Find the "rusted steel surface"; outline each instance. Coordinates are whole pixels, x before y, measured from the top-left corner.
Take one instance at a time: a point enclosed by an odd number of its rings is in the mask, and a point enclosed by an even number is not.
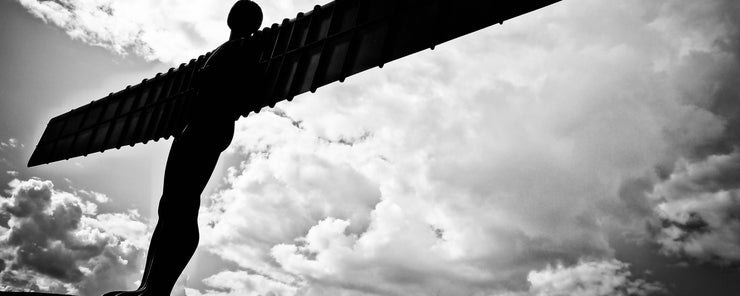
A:
[[[380,67],[389,62],[453,39],[549,5],[560,0],[524,0],[513,2],[466,0],[451,1],[435,0],[336,0],[290,19],[263,29],[248,39],[238,40],[240,47],[256,56],[250,57],[264,74],[257,89],[244,89],[243,98],[248,101],[240,112],[244,116],[281,101],[318,88],[374,67]],[[189,108],[198,93],[196,80],[210,53],[165,73],[54,118],[49,123],[28,164],[33,166],[111,149],[176,136],[183,128],[191,115],[198,112]]]

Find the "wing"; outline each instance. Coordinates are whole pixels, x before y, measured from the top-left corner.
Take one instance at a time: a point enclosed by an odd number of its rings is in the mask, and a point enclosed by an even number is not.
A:
[[[294,18],[261,30],[248,39],[241,40],[239,45],[245,54],[253,54],[259,71],[263,73],[259,89],[248,89],[247,85],[255,84],[245,82],[244,97],[249,100],[241,112],[243,116],[308,91],[315,91],[320,87],[392,61],[439,44],[560,1],[556,0],[487,1],[474,0],[337,0],[306,13],[300,13]],[[193,81],[198,71],[205,63],[207,55],[160,75],[54,118],[49,123],[28,164],[32,166],[149,141],[176,136],[194,111],[188,107],[197,94]]]
[[[29,161],[28,165],[32,166],[102,151],[113,148],[156,140],[172,136],[181,130],[187,118],[188,105],[196,93],[193,83],[196,72],[205,62],[206,56],[182,65],[176,69],[171,69],[165,74],[160,74],[137,85],[128,87],[120,91],[51,119]]]
[[[442,43],[554,3],[561,0],[483,1],[478,0],[338,0],[322,6],[317,6],[307,14],[299,13],[294,20],[284,20],[280,26],[276,24],[259,32],[255,37],[262,46],[260,53],[260,63],[265,69],[265,87],[262,91],[264,101],[256,106],[260,108],[285,99],[290,100],[297,95],[336,81],[342,81],[347,77],[377,66],[382,68],[384,64]]]

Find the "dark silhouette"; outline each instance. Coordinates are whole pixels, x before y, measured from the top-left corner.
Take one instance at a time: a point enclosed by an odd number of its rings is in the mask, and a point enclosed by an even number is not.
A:
[[[164,138],[175,136],[166,165],[163,193],[159,206],[159,220],[151,241],[142,282],[137,291],[111,292],[104,296],[169,295],[177,279],[196,249],[199,237],[197,221],[200,197],[222,152],[230,143],[234,132],[234,122],[238,117],[304,93],[374,68],[461,36],[551,4],[561,0],[529,0],[506,3],[473,0],[443,1],[341,0],[315,6],[311,12],[297,14],[294,19],[286,19],[258,32],[262,19],[261,9],[252,1],[238,0],[229,13],[228,22],[231,32],[229,40],[209,55],[203,55],[168,71],[51,119],[29,161],[29,167]]]
[[[247,54],[251,54],[253,68],[261,69],[259,84],[251,85],[240,80],[241,92],[249,91],[251,100],[241,100],[241,116],[264,108],[338,81],[343,82],[348,77],[424,50],[433,49],[436,45],[551,4],[561,0],[525,0],[512,2],[467,0],[454,1],[436,0],[419,1],[367,0],[336,0],[323,5],[316,5],[311,11],[298,13],[293,19],[287,18],[253,34],[259,23],[259,17],[249,17],[251,9],[257,5],[247,1],[237,2],[230,14],[231,40],[239,39],[240,54],[232,54],[231,58],[242,58]],[[225,51],[234,51],[232,42],[227,42],[215,56],[202,55],[156,76],[64,113],[51,119],[28,162],[29,167],[91,154],[171,137],[178,137],[193,113],[204,113],[200,110],[192,111],[191,97],[204,92],[197,84],[208,85],[201,80],[220,82],[200,71],[209,62],[210,66],[216,66],[215,58],[226,56]],[[220,83],[219,85],[234,89],[234,85]],[[220,66],[228,66],[232,61],[226,61]]]
[[[233,6],[228,18],[228,24],[231,29],[230,40],[214,51],[199,75],[199,91],[191,120],[172,144],[167,161],[164,180],[163,194],[159,203],[158,214],[159,218],[149,247],[144,274],[140,286],[137,290],[123,292],[119,291],[106,293],[105,296],[162,295],[169,295],[177,279],[196,250],[199,238],[197,219],[201,195],[211,175],[221,153],[230,144],[234,130],[234,125],[245,99],[239,95],[258,79],[254,62],[246,59],[252,55],[237,51],[237,42],[242,38],[248,37],[259,29],[262,21],[262,11],[256,3],[245,0],[240,0]]]

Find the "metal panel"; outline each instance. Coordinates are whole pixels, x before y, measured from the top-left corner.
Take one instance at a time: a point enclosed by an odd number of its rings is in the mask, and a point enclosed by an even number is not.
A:
[[[326,64],[326,68],[322,74],[324,76],[317,80],[315,85],[318,86],[327,84],[331,82],[343,79],[342,72],[347,55],[349,51],[350,43],[352,39],[352,35],[346,35],[341,38],[336,38],[326,43],[324,49],[325,53],[324,53],[327,58],[324,62]]]
[[[312,20],[311,15],[304,17],[302,13],[300,13],[295,23],[292,35],[289,42],[287,50],[289,51],[297,49],[305,45],[305,43]]]
[[[353,59],[347,61],[345,74],[348,76],[358,73],[376,66],[380,65],[383,48],[383,44],[389,29],[389,20],[385,20],[361,28],[355,37],[353,47],[354,55],[352,55]]]
[[[163,114],[165,110],[164,107],[167,101],[167,98],[175,93],[174,89],[178,79],[180,78],[174,68],[170,68],[167,74],[163,76],[164,83],[162,93],[156,100],[152,109],[152,113],[150,122],[145,130],[144,139],[152,139],[156,141],[161,137],[158,132],[163,122]]]
[[[137,123],[136,122],[137,128],[133,131],[134,133],[129,143],[136,143],[140,141],[144,142],[149,141],[144,139],[150,126],[152,114],[153,113],[154,105],[161,94],[164,87],[165,80],[160,73],[154,79],[150,80],[150,86],[148,91],[143,94],[140,104],[142,110]],[[153,106],[149,108],[144,108],[148,106]]]
[[[322,54],[323,50],[323,46],[319,45],[316,45],[306,51],[302,57],[301,66],[301,73],[296,80],[292,88],[292,92],[297,93],[302,93],[310,90],[312,86],[313,80],[318,69],[319,64]]]
[[[108,135],[111,123],[109,122],[104,122],[94,129],[93,137],[88,150],[88,153],[90,153],[98,151],[102,152],[104,150],[103,148]]]
[[[63,127],[62,135],[69,135],[74,133],[79,130],[80,125],[81,125],[84,118],[85,109],[84,107],[77,110],[69,115],[65,120],[64,129]]]
[[[314,18],[311,25],[310,33],[308,37],[306,42],[310,44],[311,43],[325,39],[328,35],[332,19],[334,8],[333,10],[333,6],[326,9],[321,8],[320,6],[316,6],[312,14]]]
[[[359,2],[356,0],[348,0],[346,1],[339,1],[335,2],[336,11],[334,12],[334,16],[335,22],[330,30],[330,34],[335,34],[348,31],[356,26],[359,8]],[[326,5],[329,6],[331,3]]]

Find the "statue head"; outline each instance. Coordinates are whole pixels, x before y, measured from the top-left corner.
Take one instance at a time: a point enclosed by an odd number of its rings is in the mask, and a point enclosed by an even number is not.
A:
[[[226,22],[231,30],[231,35],[230,39],[234,39],[247,37],[259,30],[263,19],[262,11],[258,4],[252,1],[246,0],[238,0],[234,5],[230,11]]]

